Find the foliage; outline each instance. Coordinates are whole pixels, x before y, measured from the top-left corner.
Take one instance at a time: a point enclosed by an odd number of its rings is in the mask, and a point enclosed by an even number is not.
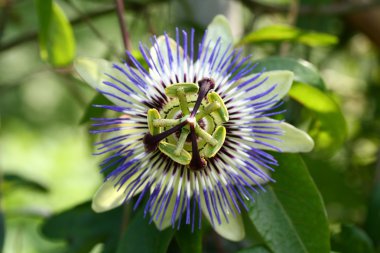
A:
[[[265,193],[260,193],[256,195],[256,200],[253,204],[249,205],[249,216],[254,225],[268,247],[274,252],[329,252],[329,235],[327,218],[325,212],[322,199],[308,172],[306,167],[299,155],[282,154],[275,156],[281,165],[273,176],[276,181],[271,187],[267,187]],[[285,180],[288,178],[292,178],[292,180]],[[300,192],[295,189],[302,189]]]

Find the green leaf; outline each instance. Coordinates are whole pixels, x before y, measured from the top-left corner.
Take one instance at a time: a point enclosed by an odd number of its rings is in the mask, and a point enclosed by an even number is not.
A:
[[[374,253],[373,245],[371,240],[365,232],[361,229],[353,225],[342,224],[339,233],[332,235],[331,240],[331,244],[332,250],[339,252],[346,253]]]
[[[265,246],[261,246],[259,245],[257,246],[256,246],[249,248],[244,249],[237,252],[238,253],[271,253],[270,249],[269,251]]]
[[[303,44],[307,45],[311,47],[328,46],[337,44],[339,39],[335,36],[329,34],[316,32],[307,32],[307,33],[300,35],[297,39],[297,41]]]
[[[149,224],[149,218],[144,218],[143,215],[144,211],[142,208],[132,219],[128,225],[127,229],[120,242],[118,246],[117,253],[137,253],[135,252],[144,253],[165,253],[174,234],[174,231],[171,227],[165,230],[161,231],[157,230],[154,224]]]
[[[311,63],[301,59],[296,59],[288,57],[269,57],[253,62],[259,65],[254,69],[259,72],[265,67],[265,71],[280,70],[288,70],[294,72],[294,81],[305,83],[307,83],[318,88],[319,89],[324,90],[326,89],[325,84],[315,66],[314,67]]]
[[[191,228],[191,226],[184,225],[186,226],[182,226],[180,230],[176,231],[175,236],[177,242],[181,251],[181,253],[202,253],[202,234],[201,230],[197,229],[195,229],[192,233]]]
[[[339,107],[329,94],[325,93],[314,87],[303,83],[294,83],[289,93],[290,97],[300,103],[314,114],[316,119],[314,123],[313,127],[309,133],[314,140],[316,145],[316,151],[317,151],[324,155],[330,156],[340,148],[346,139],[347,133],[346,125],[344,117]]]
[[[298,29],[300,28],[284,25],[273,25],[271,26],[267,26],[260,29],[254,31],[249,34],[242,39],[239,44],[259,43],[268,42],[281,42],[288,41],[297,42],[312,47],[329,46],[338,43],[338,38],[335,36],[329,34],[311,31],[304,30]]]
[[[328,253],[330,249],[329,246],[329,232],[327,218],[322,199],[300,156],[296,154],[276,154],[276,159],[280,165],[273,174],[273,178],[277,181],[269,187],[265,193],[261,192],[256,195],[255,202],[249,204],[249,216],[254,225],[266,244],[273,252],[280,253],[298,252],[317,253]]]
[[[115,252],[115,246],[119,237],[119,235],[122,217],[122,209],[120,208],[107,212],[99,214],[94,213],[91,208],[91,202],[87,202],[68,210],[48,218],[42,226],[42,231],[43,235],[50,239],[58,240],[58,239],[67,241],[69,247],[68,252],[73,253],[88,253],[97,243],[104,243],[104,247],[103,252]]]
[[[39,183],[29,179],[27,179],[18,175],[14,174],[8,174],[8,173],[4,175],[3,181],[4,185],[3,188],[5,192],[18,188],[26,188],[35,191],[45,193],[49,192],[48,191],[48,189],[43,185]]]
[[[267,26],[260,29],[258,29],[252,32],[247,35],[241,40],[239,44],[257,43],[262,42],[272,42],[279,41],[292,40],[298,36],[299,32],[297,28],[289,26],[281,25],[275,25],[271,26]]]
[[[39,26],[39,41],[41,58],[56,67],[64,67],[72,63],[75,55],[75,41],[71,25],[68,20],[63,11],[58,4],[49,0],[35,0]]]
[[[372,191],[371,196],[369,202],[367,216],[365,224],[365,228],[367,232],[372,239],[375,245],[378,247],[380,246],[380,192],[380,183],[378,180]]]

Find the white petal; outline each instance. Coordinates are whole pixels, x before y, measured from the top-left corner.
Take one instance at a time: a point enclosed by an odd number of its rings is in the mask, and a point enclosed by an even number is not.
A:
[[[278,148],[283,152],[297,153],[298,152],[310,152],[314,146],[314,142],[312,138],[305,132],[287,123],[283,122],[279,122],[272,119],[267,118],[264,120],[275,122],[266,124],[273,127],[278,127],[285,133],[282,135],[266,135],[269,137],[274,137],[280,139],[280,141],[265,139],[257,138],[264,142],[274,146]],[[253,144],[252,146],[262,149],[273,150],[273,149],[267,147],[260,144]],[[259,125],[265,125],[264,123]]]
[[[123,189],[117,190],[114,185],[115,185],[115,181],[113,180],[107,180],[98,190],[95,194],[93,198],[92,205],[92,209],[96,212],[104,212],[110,210],[119,206],[124,202],[125,196]]]
[[[170,226],[172,226],[172,217],[174,210],[177,196],[176,192],[174,192],[170,200],[170,202],[165,213],[163,219],[162,216],[161,216],[157,219],[154,218],[153,220],[158,230],[164,230]],[[175,222],[182,216],[183,211],[187,210],[186,209],[186,203],[184,203],[184,208],[181,213],[182,204],[184,200],[185,199],[180,197],[178,206],[177,207],[174,223]],[[162,218],[162,222],[161,223],[161,218]]]
[[[207,33],[204,46],[207,46],[210,40],[210,49],[214,48],[216,42],[220,37],[221,41],[221,55],[224,53],[228,46],[231,46],[231,50],[232,52],[233,37],[232,33],[231,28],[227,19],[222,15],[217,15],[208,26],[207,29]]]
[[[258,73],[253,74],[239,80],[233,88],[228,91],[228,96],[234,97],[235,99],[240,100],[247,98],[253,97],[266,92],[275,86],[274,89],[264,96],[254,99],[252,102],[256,103],[268,100],[275,96],[275,100],[279,100],[283,98],[289,91],[291,87],[293,80],[294,76],[293,72],[289,71],[279,71],[270,71],[262,73],[257,79],[241,88],[237,88],[236,86],[243,83],[248,80],[258,75]],[[248,90],[252,87],[260,83],[260,82],[264,82],[255,88]]]
[[[219,224],[215,216],[215,212],[213,212],[212,204],[210,203],[212,215],[213,215],[213,222],[212,222],[207,208],[205,199],[203,193],[201,193],[201,198],[200,196],[202,209],[204,215],[211,224],[214,224],[213,229],[222,237],[231,241],[240,241],[244,239],[245,235],[245,231],[243,221],[240,213],[235,210],[235,217],[231,212],[225,213],[228,219],[228,223],[222,211],[222,207],[218,203],[218,210],[221,220],[221,224]],[[232,205],[233,207],[232,200],[230,200]]]
[[[221,223],[221,225],[217,224],[215,225],[214,230],[220,235],[224,238],[229,240],[232,241],[240,241],[244,239],[245,235],[245,231],[243,221],[241,215],[238,213],[235,218],[230,212],[227,216],[229,220],[228,224],[225,220]]]
[[[126,181],[119,190],[119,186],[115,186],[119,179],[120,179],[121,175],[116,178],[111,178],[106,181],[102,185],[97,191],[94,196],[92,202],[92,209],[98,213],[107,211],[115,208],[123,204],[126,200],[126,193],[125,191],[130,182],[137,178],[137,177],[141,173],[137,173]],[[135,192],[128,197],[130,198],[139,193],[143,190],[143,187],[138,188]]]
[[[121,84],[107,76],[107,74],[117,79],[135,91],[133,92],[139,92],[140,96],[144,94],[138,91],[135,85],[131,83],[127,76],[118,70],[113,67],[115,63],[110,62],[103,59],[94,58],[86,57],[78,57],[74,63],[74,67],[77,72],[85,82],[95,89],[99,90],[103,92],[110,93],[110,95],[104,94],[108,99],[116,105],[122,106],[126,103],[116,98],[118,97],[123,98],[130,101],[141,100],[141,97],[135,96],[132,92],[132,96],[128,96],[119,90],[115,88],[108,85],[104,84],[104,81],[108,81],[114,84],[124,90],[127,88],[122,87]],[[125,70],[127,69],[121,64],[115,64],[117,65]],[[130,69],[136,74],[138,74],[138,71],[132,68]]]
[[[151,64],[150,73],[153,78],[160,84],[162,80],[165,84],[169,83],[170,79],[175,80],[175,74],[177,74],[178,78],[182,77],[182,73],[183,71],[182,67],[183,57],[183,50],[181,46],[177,45],[176,41],[167,36],[159,36],[155,42],[153,47],[150,48],[150,55],[152,60]]]
[[[184,194],[185,180],[180,181],[180,174],[177,170],[177,174],[173,176],[173,184],[172,188],[174,188],[172,195],[169,201],[168,207],[166,208],[166,212],[163,214],[161,213],[158,218],[154,217],[153,220],[158,230],[163,230],[167,228],[177,221],[182,215],[183,214],[181,213],[186,210],[186,203],[185,201],[184,206],[182,212],[181,212],[183,202],[187,199],[184,196]],[[178,197],[179,202],[178,203],[176,207],[176,201]],[[174,210],[176,213],[173,221],[173,216]],[[160,196],[165,193],[162,191],[160,194]],[[169,180],[167,183],[171,184],[170,183]]]
[[[226,59],[230,60],[232,59],[227,57],[232,53],[233,49],[233,39],[232,32],[227,19],[221,15],[217,15],[208,26],[206,35],[203,41],[202,48],[201,47],[202,53],[198,60],[195,64],[195,71],[198,78],[208,77],[212,77],[216,81],[216,85],[221,85],[221,73],[229,66],[228,62],[224,65]],[[215,64],[210,64],[210,56],[211,58],[215,49],[215,54],[212,60]],[[214,69],[225,65],[224,69],[220,69],[217,71]]]
[[[243,139],[241,143],[240,141],[240,146],[234,144],[230,144],[234,149],[226,148],[226,150],[235,157],[232,159],[226,155],[221,155],[226,162],[232,165],[237,163],[240,167],[240,169],[235,169],[238,174],[243,178],[245,182],[247,182],[251,185],[264,185],[270,181],[270,171],[266,168],[259,164],[253,159],[252,160],[250,156],[246,151],[250,149],[251,143],[245,144]],[[247,164],[244,162],[249,162],[256,167],[257,171],[255,172],[258,174],[253,173],[249,170],[246,170]],[[226,166],[220,163],[220,167],[221,166],[225,167]],[[242,145],[247,146],[242,149]],[[245,174],[246,172],[249,176],[249,177]],[[244,171],[245,173],[241,172]],[[235,184],[235,182],[232,183]]]

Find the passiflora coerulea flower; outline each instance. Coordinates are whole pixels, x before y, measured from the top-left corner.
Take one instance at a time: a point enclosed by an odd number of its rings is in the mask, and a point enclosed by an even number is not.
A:
[[[107,211],[131,200],[136,195],[135,209],[146,199],[142,207],[159,229],[164,229],[170,226],[179,228],[183,223],[200,228],[202,215],[209,221],[217,233],[232,241],[242,240],[245,235],[241,214],[245,207],[245,200],[253,200],[250,192],[262,188],[262,184],[272,180],[268,173],[277,165],[277,161],[267,150],[282,152],[308,152],[314,147],[313,140],[304,132],[284,122],[269,117],[282,113],[278,109],[282,99],[290,89],[293,79],[293,73],[288,71],[255,72],[249,57],[241,57],[242,51],[233,49],[233,37],[227,21],[223,16],[216,16],[208,28],[200,44],[194,46],[194,29],[188,32],[177,29],[173,40],[167,34],[152,38],[150,50],[140,43],[139,50],[148,68],[146,70],[128,51],[129,63],[120,64],[92,58],[78,58],[75,63],[75,69],[86,82],[107,97],[114,105],[94,105],[99,107],[118,112],[121,116],[112,118],[96,118],[93,132],[108,136],[95,144],[99,154],[110,153],[101,165],[108,173],[104,183],[94,196],[92,207],[97,212]]]

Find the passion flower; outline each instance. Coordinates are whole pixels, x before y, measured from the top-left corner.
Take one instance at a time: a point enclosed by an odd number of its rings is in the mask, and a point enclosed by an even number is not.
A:
[[[97,212],[107,211],[131,200],[133,196],[139,195],[134,203],[134,209],[143,204],[143,209],[160,230],[170,226],[179,228],[181,223],[191,224],[192,228],[201,226],[202,213],[220,235],[235,242],[244,238],[244,226],[240,215],[247,199],[254,201],[249,191],[257,191],[265,183],[272,180],[268,173],[278,162],[266,150],[285,152],[309,152],[313,147],[313,141],[306,133],[284,122],[269,118],[282,112],[277,109],[282,99],[289,91],[293,78],[292,72],[286,71],[257,72],[249,57],[241,57],[242,52],[233,48],[231,31],[225,18],[218,15],[209,26],[199,46],[194,46],[194,29],[189,32],[176,30],[174,41],[167,35],[152,38],[152,47],[148,49],[140,43],[139,50],[147,69],[128,51],[129,63],[119,64],[99,59],[78,58],[74,66],[82,78],[115,104],[95,106],[118,112],[120,116],[112,118],[97,118],[93,132],[107,137],[96,143],[99,154],[110,153],[101,165],[107,173],[105,181],[95,195],[93,201],[93,209]]]

